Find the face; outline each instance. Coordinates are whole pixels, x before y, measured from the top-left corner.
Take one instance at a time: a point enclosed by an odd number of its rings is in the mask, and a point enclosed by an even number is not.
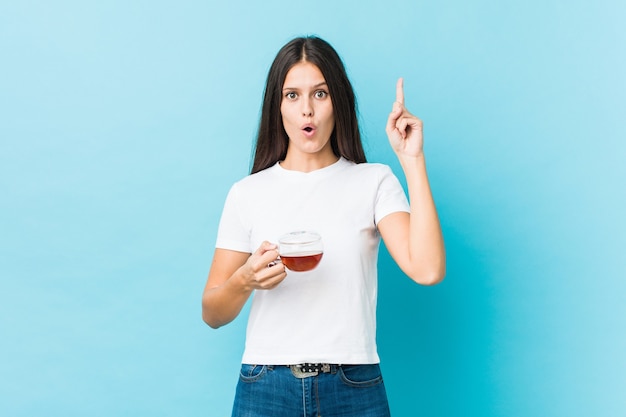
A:
[[[313,64],[303,61],[293,66],[289,71],[286,76],[282,93],[281,111],[283,126],[289,138],[288,153],[300,153],[326,155],[332,155],[330,140],[335,124],[332,103],[326,82],[319,68]]]

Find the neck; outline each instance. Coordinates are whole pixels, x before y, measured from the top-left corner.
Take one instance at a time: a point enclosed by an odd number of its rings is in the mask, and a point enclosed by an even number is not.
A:
[[[284,169],[303,172],[310,172],[330,166],[340,159],[332,153],[324,155],[314,154],[316,155],[301,154],[295,155],[288,152],[284,160],[279,163]]]

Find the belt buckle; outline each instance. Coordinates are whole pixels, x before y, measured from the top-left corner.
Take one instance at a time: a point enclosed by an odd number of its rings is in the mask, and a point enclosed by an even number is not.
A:
[[[303,371],[302,368],[296,365],[291,365],[289,366],[290,368],[292,373],[295,377],[300,379],[315,376],[319,375],[319,371],[307,372]]]

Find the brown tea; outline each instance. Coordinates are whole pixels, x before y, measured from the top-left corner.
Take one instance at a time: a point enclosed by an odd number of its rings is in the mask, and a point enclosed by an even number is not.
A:
[[[319,263],[323,255],[323,252],[303,252],[301,253],[291,253],[287,255],[281,255],[281,259],[283,263],[289,270],[298,272],[309,271],[315,268]]]

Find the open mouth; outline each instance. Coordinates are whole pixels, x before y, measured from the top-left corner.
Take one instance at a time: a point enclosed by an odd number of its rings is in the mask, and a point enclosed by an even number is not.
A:
[[[305,127],[306,128],[302,129],[308,133],[310,133],[314,130],[313,129],[312,127]]]

